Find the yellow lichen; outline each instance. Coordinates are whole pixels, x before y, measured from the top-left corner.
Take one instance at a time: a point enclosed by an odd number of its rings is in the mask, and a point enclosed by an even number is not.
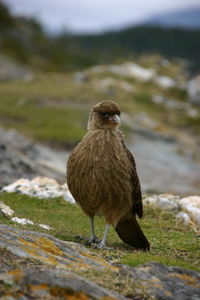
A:
[[[62,255],[64,254],[63,251],[58,248],[54,243],[54,242],[45,237],[40,237],[36,239],[34,240],[36,241],[31,242],[21,238],[19,239],[21,243],[29,247],[42,250],[48,253],[50,253],[56,255]]]
[[[91,263],[87,263],[84,259],[84,257],[90,258],[92,260],[98,265],[98,264],[103,267],[108,268],[112,271],[118,272],[118,268],[111,265],[105,259],[95,255],[85,252],[80,253],[83,257],[78,257],[64,253],[55,243],[46,237],[34,238],[34,235],[29,237],[33,240],[29,241],[23,238],[19,238],[19,242],[21,243],[21,248],[33,258],[41,260],[42,262],[50,264],[59,267],[66,268],[74,270],[84,270],[90,268],[97,268]]]
[[[22,278],[24,273],[23,270],[18,269],[14,269],[10,271],[8,271],[8,272],[4,274],[5,273],[0,274],[0,280],[2,280],[2,282],[6,282],[8,280],[9,283],[11,283],[11,286],[15,281],[15,283],[19,283],[20,282]]]
[[[172,296],[172,293],[169,291],[165,290],[164,293],[166,296]]]
[[[181,274],[173,273],[168,276],[173,277],[175,277],[180,279],[184,281],[185,281],[186,284],[194,287],[199,288],[200,286],[200,282],[196,279],[191,276],[186,274]]]
[[[10,276],[15,278],[13,279],[17,282],[20,281],[24,273],[23,271],[18,269],[13,269],[15,270],[12,270],[7,273],[9,277]]]
[[[29,285],[29,287],[33,290],[48,290],[49,288],[47,284],[40,284],[38,285]]]
[[[9,275],[16,277],[21,277],[23,275],[23,271],[18,269],[14,269],[14,270],[9,271],[8,274]]]
[[[62,255],[60,256],[64,255],[63,251],[54,244],[54,242],[44,237],[41,237],[37,239],[36,242],[39,246],[41,248],[45,251],[47,251],[49,253],[56,255]]]
[[[35,258],[42,260],[42,261],[50,264],[57,265],[59,264],[57,260],[54,256],[59,255],[63,255],[64,253],[50,240],[44,237],[39,237],[41,238],[38,238],[34,241],[28,241],[22,238],[19,239],[23,246],[22,245],[22,249]],[[44,255],[42,253],[43,251]]]
[[[97,254],[86,253],[88,252],[83,252],[80,254],[86,257],[90,258],[98,262],[99,264],[100,262],[100,265],[110,269],[110,270],[118,272],[119,270],[119,268],[117,267],[112,266],[111,264],[107,262],[104,258],[101,257],[96,255]]]
[[[90,298],[88,296],[81,292],[77,293],[75,293],[71,295],[67,294],[69,295],[66,295],[66,299],[71,300],[89,300]]]
[[[116,298],[108,296],[105,296],[100,299],[102,300],[116,300]]]
[[[82,259],[81,258],[72,256],[73,255],[66,254],[54,244],[54,242],[45,237],[41,237],[32,241],[28,241],[22,238],[19,239],[19,240],[23,246],[22,247],[24,251],[25,251],[33,257],[37,259],[41,260],[45,263],[60,267],[65,268],[65,267],[74,269],[78,270],[87,268],[92,267],[92,266],[88,264]],[[63,263],[58,261],[58,257],[62,262],[63,260]]]
[[[87,300],[91,299],[84,293],[82,292],[76,292],[70,289],[71,288],[66,288],[55,286],[50,288],[50,294],[55,297],[64,298],[68,300]]]

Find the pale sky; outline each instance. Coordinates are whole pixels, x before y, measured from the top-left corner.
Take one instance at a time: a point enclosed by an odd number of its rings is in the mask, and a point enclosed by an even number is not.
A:
[[[192,7],[200,7],[200,0],[122,0],[47,0],[2,0],[10,6],[14,14],[21,15],[34,16],[44,24],[50,31],[57,31],[63,29],[67,29],[80,32],[95,32],[118,28],[144,21],[144,20],[161,12],[172,11],[174,10],[185,9]]]

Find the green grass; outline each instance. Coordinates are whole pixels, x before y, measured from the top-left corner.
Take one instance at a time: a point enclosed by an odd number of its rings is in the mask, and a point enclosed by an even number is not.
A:
[[[128,83],[133,85],[135,90],[134,94],[128,94],[118,85],[115,86],[113,95],[111,95],[109,90],[98,88],[96,82],[110,75],[105,73],[98,75],[91,75],[88,81],[82,84],[73,80],[73,75],[55,74],[37,74],[31,82],[19,81],[0,82],[0,126],[8,128],[15,128],[19,131],[36,140],[62,146],[71,146],[77,143],[82,137],[85,134],[89,110],[95,104],[100,101],[110,99],[118,102],[122,111],[134,115],[145,112],[153,119],[168,127],[190,128],[192,132],[199,128],[198,121],[192,121],[186,116],[185,112],[168,109],[151,102],[151,95],[156,94],[162,94],[166,96],[175,96],[178,100],[182,100],[181,91],[160,89],[151,82],[146,83],[138,82],[132,79],[127,79]],[[130,128],[125,128],[127,133],[131,131]]]
[[[88,113],[87,109],[83,109],[78,107],[74,107],[71,103],[73,104],[73,96],[70,92],[70,84],[66,88],[65,84],[54,77],[49,79],[42,77],[30,82],[25,82],[17,81],[1,83],[0,88],[0,124],[5,127],[17,129],[23,133],[30,136],[35,139],[40,141],[53,143],[57,144],[68,145],[76,143],[84,134],[87,121],[87,117]],[[64,106],[59,103],[64,99],[68,103]],[[71,96],[69,101],[67,95]]]
[[[137,251],[125,245],[118,237],[113,228],[111,228],[108,237],[107,245],[114,250],[96,250],[92,249],[92,251],[102,252],[104,256],[107,256],[115,261],[133,266],[154,261],[170,265],[183,267],[200,271],[200,258],[199,245],[200,247],[199,237],[189,228],[184,227],[183,225],[176,222],[174,213],[171,213],[148,207],[145,207],[145,216],[141,223],[143,229],[151,244],[151,251],[147,252]],[[89,221],[78,206],[67,203],[62,198],[54,199],[39,199],[18,194],[14,194],[0,193],[0,200],[11,207],[15,212],[15,216],[28,218],[36,224],[46,224],[53,227],[50,233],[59,238],[64,240],[78,242],[84,244],[84,240],[90,235]],[[36,225],[33,226],[29,225],[24,226],[15,224],[10,220],[0,215],[0,223],[12,224],[17,227],[47,232]],[[101,238],[104,230],[104,219],[96,217],[95,222],[96,234]],[[83,238],[83,240],[78,238],[78,236]]]

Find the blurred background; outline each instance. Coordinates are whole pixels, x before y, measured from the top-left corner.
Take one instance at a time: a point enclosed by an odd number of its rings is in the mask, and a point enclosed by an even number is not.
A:
[[[60,182],[64,182],[66,161],[68,153],[80,140],[86,132],[87,118],[91,106],[102,100],[114,100],[120,105],[122,112],[122,127],[128,147],[135,156],[142,187],[144,193],[172,193],[186,195],[200,193],[200,7],[199,0],[166,0],[162,1],[148,0],[133,1],[77,0],[34,0],[5,0],[0,2],[0,185],[4,186],[21,177],[31,178],[37,175],[45,175],[56,179]]]

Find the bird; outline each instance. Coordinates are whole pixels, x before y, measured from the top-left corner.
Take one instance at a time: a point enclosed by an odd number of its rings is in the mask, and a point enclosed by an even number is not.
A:
[[[72,195],[85,214],[89,217],[91,229],[90,243],[97,243],[98,249],[106,249],[106,241],[110,226],[112,225],[122,241],[136,249],[143,250],[150,250],[150,245],[139,224],[135,216],[142,218],[143,214],[142,196],[140,183],[136,168],[135,160],[132,154],[127,148],[124,141],[124,136],[122,132],[119,128],[121,123],[119,105],[113,101],[101,101],[90,109],[87,127],[87,132],[77,146],[73,149],[68,158],[66,175],[68,187]],[[100,243],[95,234],[94,225],[94,216],[103,216],[105,220],[105,230]]]

